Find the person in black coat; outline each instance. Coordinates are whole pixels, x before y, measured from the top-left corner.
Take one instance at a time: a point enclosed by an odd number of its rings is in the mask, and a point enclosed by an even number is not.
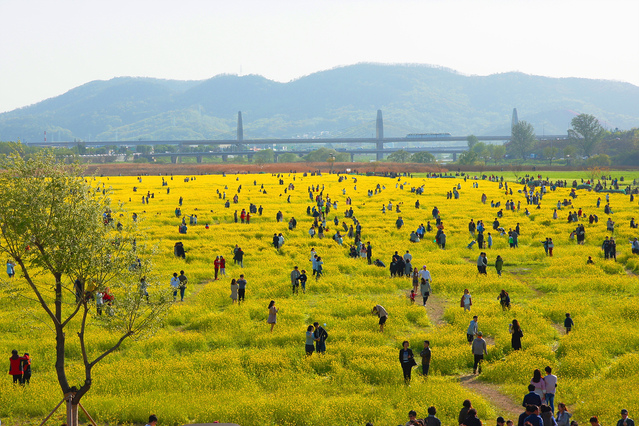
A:
[[[412,350],[409,347],[409,341],[404,341],[402,345],[403,347],[399,352],[399,360],[403,370],[404,379],[406,384],[410,383],[411,377],[412,368],[416,363]]]
[[[519,350],[522,348],[521,339],[523,337],[523,333],[521,328],[518,322],[518,320],[514,319],[510,327],[510,331],[512,335],[511,338],[511,343],[513,350]]]
[[[542,405],[541,397],[536,393],[535,392],[535,387],[533,384],[529,384],[528,387],[529,393],[525,395],[523,401],[522,405],[523,407],[527,407],[529,405],[533,405],[538,407]]]

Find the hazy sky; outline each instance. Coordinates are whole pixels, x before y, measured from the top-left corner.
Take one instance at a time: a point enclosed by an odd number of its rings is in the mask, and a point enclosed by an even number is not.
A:
[[[619,80],[639,84],[639,0],[340,0],[179,0],[117,0],[103,1],[81,0],[0,0],[0,112],[31,104],[63,93],[89,81],[124,76],[142,76],[171,79],[205,79],[221,73],[242,74],[259,74],[278,81],[287,81],[321,70],[361,62],[433,64],[454,69],[466,74],[482,75],[512,71],[555,77],[569,76]]]

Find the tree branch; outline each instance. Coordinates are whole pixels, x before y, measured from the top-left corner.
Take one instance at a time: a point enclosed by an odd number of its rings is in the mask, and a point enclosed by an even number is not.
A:
[[[59,322],[55,315],[48,306],[37,287],[33,282],[27,270],[27,269],[22,260],[23,259],[19,257],[15,259],[21,267],[22,271],[27,282],[31,288],[34,292],[45,312],[50,316],[56,326],[61,325],[60,320]]]
[[[121,337],[115,345],[103,353],[94,360],[89,364],[92,367],[104,358],[114,351],[117,350],[125,339],[133,335],[134,333],[133,331],[129,330]]]

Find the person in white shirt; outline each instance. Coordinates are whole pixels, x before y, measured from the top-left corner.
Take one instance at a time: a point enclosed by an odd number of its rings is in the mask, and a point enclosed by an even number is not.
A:
[[[177,293],[180,285],[180,281],[176,272],[174,272],[170,282],[171,286],[173,290],[173,297],[174,297],[173,301],[176,301]]]
[[[543,378],[546,386],[546,392],[545,397],[546,403],[551,409],[554,414],[554,410],[555,412],[554,405],[554,399],[557,386],[557,376],[553,375],[551,367],[547,366],[544,371],[548,374]]]
[[[408,250],[407,250],[403,257],[405,262],[408,262],[412,260],[412,256],[409,252]]]
[[[427,268],[425,264],[422,269],[422,270],[419,271],[420,282],[422,278],[430,282],[431,280],[431,275]]]

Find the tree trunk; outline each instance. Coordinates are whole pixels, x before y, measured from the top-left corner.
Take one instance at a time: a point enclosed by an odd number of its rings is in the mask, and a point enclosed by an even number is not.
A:
[[[71,393],[67,395],[66,405],[67,411],[67,420],[66,422],[67,426],[78,426],[78,405],[73,403],[73,398],[75,394]]]

